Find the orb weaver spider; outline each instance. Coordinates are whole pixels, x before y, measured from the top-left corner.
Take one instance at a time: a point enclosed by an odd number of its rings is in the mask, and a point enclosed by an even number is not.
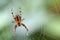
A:
[[[17,27],[22,25],[23,27],[25,27],[25,29],[28,31],[28,29],[24,23],[22,23],[22,20],[24,20],[24,19],[22,19],[22,17],[21,16],[22,14],[19,15],[19,14],[16,14],[14,17],[13,12],[11,13],[12,14],[13,18],[15,20],[15,26],[14,26],[14,36],[16,35],[16,29]],[[21,13],[21,11],[20,12]],[[12,11],[12,10],[11,10]]]

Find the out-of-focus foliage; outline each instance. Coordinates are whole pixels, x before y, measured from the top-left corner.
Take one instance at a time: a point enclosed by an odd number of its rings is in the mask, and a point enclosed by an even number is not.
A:
[[[60,14],[60,0],[46,0],[46,8],[52,12],[54,12],[56,14]]]
[[[1,27],[0,34],[0,40],[12,40],[13,39],[12,36],[11,27],[9,25],[5,25],[2,29]]]

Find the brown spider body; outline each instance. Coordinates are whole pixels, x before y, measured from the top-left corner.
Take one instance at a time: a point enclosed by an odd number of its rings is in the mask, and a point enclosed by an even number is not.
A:
[[[14,18],[16,25],[19,26],[21,25],[21,19],[22,21],[21,16],[17,15],[16,15]]]

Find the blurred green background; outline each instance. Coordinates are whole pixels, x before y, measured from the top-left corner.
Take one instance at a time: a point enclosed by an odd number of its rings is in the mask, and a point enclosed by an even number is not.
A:
[[[0,0],[0,40],[60,40],[60,0]],[[23,20],[22,22],[26,25],[29,30],[28,32],[27,32],[25,28],[23,27],[22,26],[17,28],[16,32],[16,36],[14,39],[13,34],[13,28],[15,24],[11,22],[15,19],[12,18],[11,12],[11,8],[13,11],[14,15],[18,14],[20,10],[22,11],[22,18],[25,18],[24,22]],[[21,9],[19,9],[20,7]],[[28,33],[28,35],[26,34]]]

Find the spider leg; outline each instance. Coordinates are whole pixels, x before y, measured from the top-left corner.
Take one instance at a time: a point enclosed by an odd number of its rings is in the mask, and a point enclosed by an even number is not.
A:
[[[16,31],[17,25],[15,25],[14,28],[14,37],[16,35]]]
[[[14,21],[11,22],[14,23]]]
[[[13,12],[11,9],[12,12],[11,13],[14,18]]]
[[[24,25],[26,24],[21,23],[22,26],[25,27],[25,28],[28,32],[28,28]]]
[[[25,20],[23,17],[22,21]]]

